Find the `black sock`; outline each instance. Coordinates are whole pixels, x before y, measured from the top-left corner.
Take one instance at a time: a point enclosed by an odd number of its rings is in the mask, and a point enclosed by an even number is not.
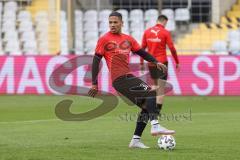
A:
[[[146,108],[149,114],[149,117],[150,121],[155,120],[159,119],[158,118],[158,112],[156,102],[156,97],[148,97],[146,101]]]
[[[162,104],[157,104],[158,115],[161,116]]]
[[[148,122],[149,116],[148,117],[148,112],[146,110],[142,109],[143,110],[139,113],[137,121],[135,130],[134,135],[138,135],[137,136],[141,137],[144,130]]]

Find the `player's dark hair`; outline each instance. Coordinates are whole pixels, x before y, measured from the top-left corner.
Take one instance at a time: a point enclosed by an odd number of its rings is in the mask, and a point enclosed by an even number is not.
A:
[[[159,15],[158,18],[158,20],[159,22],[168,21],[168,20],[167,16],[163,15]]]
[[[118,12],[114,11],[108,16],[110,17],[115,16],[119,18],[121,21],[122,19],[122,14]]]

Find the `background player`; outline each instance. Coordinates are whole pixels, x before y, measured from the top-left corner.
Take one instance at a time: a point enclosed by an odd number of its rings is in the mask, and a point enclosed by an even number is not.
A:
[[[130,148],[149,148],[140,142],[141,135],[147,122],[149,118],[151,122],[151,133],[154,137],[159,134],[174,134],[175,131],[166,129],[160,125],[157,118],[159,114],[156,105],[156,91],[152,91],[150,87],[144,82],[130,73],[129,64],[129,56],[131,51],[140,56],[144,59],[154,64],[158,68],[164,71],[166,71],[165,65],[160,63],[153,57],[141,48],[135,39],[128,35],[122,33],[121,30],[123,25],[122,16],[119,12],[112,12],[109,17],[109,23],[110,31],[101,37],[98,41],[96,48],[92,66],[92,87],[89,92],[89,95],[93,97],[98,93],[97,78],[99,70],[99,65],[103,56],[107,63],[108,68],[110,72],[113,86],[116,90],[131,101],[142,109],[142,111],[139,116],[139,121],[137,121],[136,131],[135,129],[134,135],[129,145]]]
[[[173,43],[170,32],[165,29],[165,27],[168,21],[168,18],[164,15],[160,15],[157,20],[157,24],[154,26],[147,29],[144,33],[142,40],[142,48],[147,49],[149,53],[157,59],[157,61],[162,63],[168,66],[168,63],[166,51],[166,46],[168,46],[175,61],[177,71],[181,70],[180,69],[180,66],[176,50]],[[152,78],[154,82],[154,86],[152,86],[153,89],[157,89],[158,94],[157,99],[157,108],[159,109],[159,113],[161,111],[163,102],[164,89],[165,83],[167,79],[167,73],[168,72],[164,73],[153,65],[152,63],[148,63],[148,66],[151,77]],[[141,66],[142,70],[144,70],[144,66],[143,61],[144,61],[141,57]]]

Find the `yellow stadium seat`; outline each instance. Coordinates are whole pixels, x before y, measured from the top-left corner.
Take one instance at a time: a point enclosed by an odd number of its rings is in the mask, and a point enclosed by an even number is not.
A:
[[[230,17],[240,17],[240,11],[230,11],[226,14]]]
[[[235,25],[239,23],[240,23],[240,22],[238,22],[236,17],[229,17],[230,21],[228,21],[226,16],[222,16],[224,17],[221,17],[221,22],[222,26],[223,24],[227,25],[227,24],[231,25]]]
[[[224,16],[222,17],[221,18],[221,23],[224,24],[228,24],[229,22],[225,16]]]
[[[203,24],[200,24],[199,29],[202,30],[208,30],[209,29],[205,23],[201,23]]]
[[[238,4],[239,5],[235,4],[232,8],[233,11],[239,11],[240,9],[240,5]]]
[[[240,22],[238,22],[237,17],[240,17],[240,0],[238,0],[238,4],[233,5],[232,10],[233,11],[228,11],[226,16],[222,16],[221,19],[221,23],[219,24],[212,23],[208,24],[204,23],[199,24],[198,28],[196,28],[192,29],[191,33],[190,33],[186,35],[182,38],[177,40],[176,48],[179,50],[180,54],[187,55],[188,53],[195,54],[191,51],[199,51],[200,54],[202,50],[203,51],[207,51],[212,50],[212,45],[214,41],[223,40],[223,41],[227,40],[229,30],[236,30],[239,28]]]

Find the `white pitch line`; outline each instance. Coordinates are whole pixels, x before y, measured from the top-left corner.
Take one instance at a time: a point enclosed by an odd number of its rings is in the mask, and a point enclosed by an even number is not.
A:
[[[7,121],[9,122],[4,121],[0,121],[0,124],[12,124],[27,123],[33,123],[48,122],[54,121],[65,122],[83,122],[81,121],[76,121],[78,120],[74,121],[66,121],[59,119],[44,119],[42,120],[32,120],[20,121],[22,120],[18,121]],[[111,117],[103,117],[105,118],[101,118],[104,119],[114,119]]]
[[[63,121],[60,119],[46,119],[44,120],[31,120],[21,121],[17,121],[1,122],[0,120],[0,124],[13,124],[28,123],[34,123],[49,122],[54,121],[65,122],[69,122],[67,121]],[[225,114],[230,115],[230,114],[233,115],[239,115],[240,113],[240,112],[228,112],[224,113],[220,112],[213,112],[203,113],[205,112],[200,113],[196,113],[192,112],[192,114],[191,112],[192,116],[210,116],[219,115],[223,116],[221,115],[227,115]],[[185,113],[176,113],[178,112],[172,114],[188,114],[187,112]],[[109,118],[104,117],[103,119],[109,119],[107,118],[114,119],[113,117],[107,117]],[[170,114],[172,113],[166,113],[166,115]],[[76,121],[71,121],[74,122]],[[117,115],[116,117],[118,117]]]
[[[16,121],[2,122],[0,120],[0,124],[11,124],[26,123],[36,123],[43,122],[58,121],[62,121],[59,119],[47,119],[43,120],[32,120],[20,121]]]

